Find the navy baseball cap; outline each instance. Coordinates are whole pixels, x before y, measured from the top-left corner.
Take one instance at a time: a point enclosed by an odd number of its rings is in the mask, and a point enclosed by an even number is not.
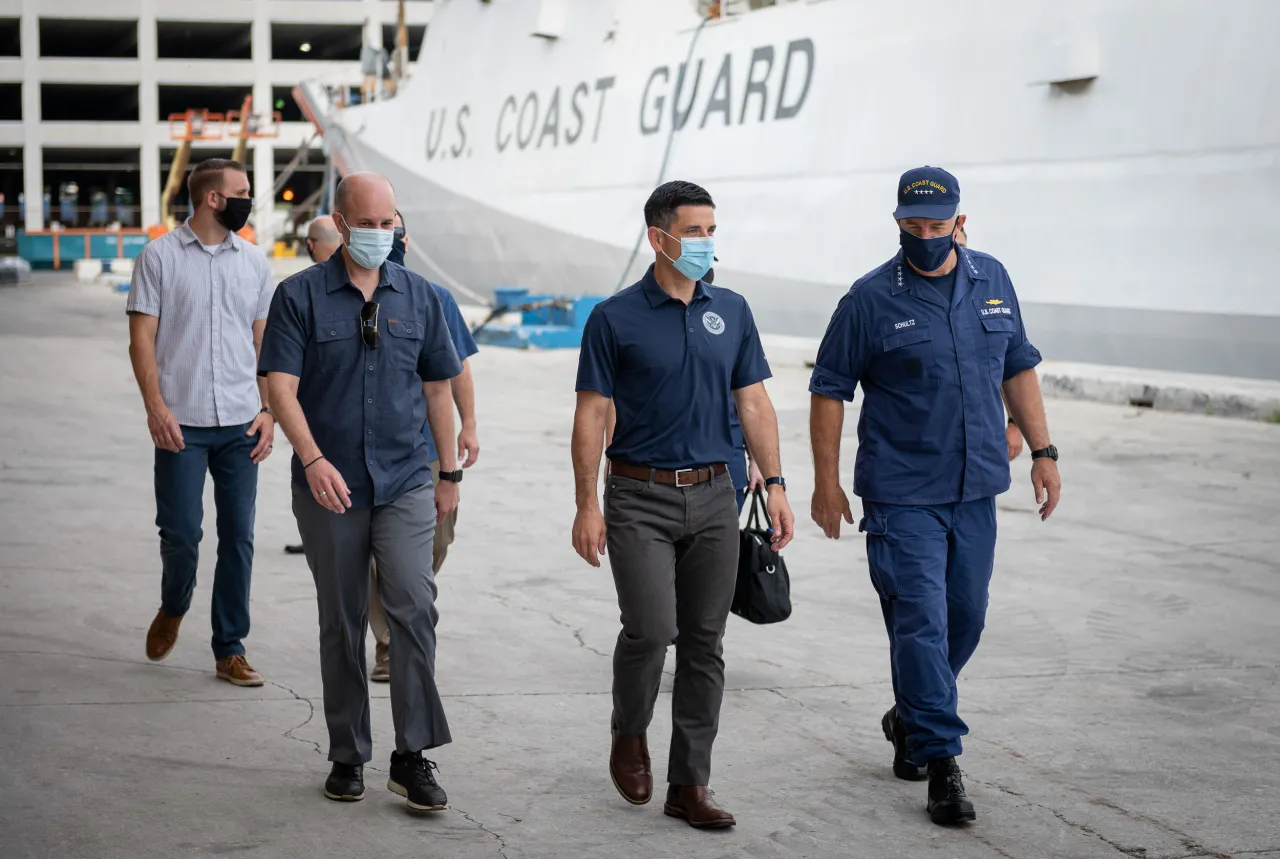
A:
[[[893,215],[894,219],[921,218],[937,220],[946,220],[955,216],[959,210],[960,192],[958,182],[954,176],[941,168],[925,166],[906,171],[900,178],[898,188],[898,204]]]

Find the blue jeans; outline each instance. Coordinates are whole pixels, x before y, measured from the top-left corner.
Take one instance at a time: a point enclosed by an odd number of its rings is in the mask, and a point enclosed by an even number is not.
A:
[[[230,427],[203,428],[182,426],[185,448],[176,454],[156,448],[154,475],[163,572],[161,606],[166,615],[180,617],[187,613],[196,583],[199,547],[203,534],[203,494],[206,470],[213,477],[218,543],[212,599],[212,648],[216,660],[245,652],[242,642],[250,627],[249,600],[258,471],[250,456],[258,437],[246,435],[249,424]]]
[[[891,673],[898,712],[907,730],[908,757],[919,766],[932,760],[960,755],[967,727],[958,714],[957,677],[976,649],[984,628],[996,538],[996,508],[994,496],[969,502],[911,507],[863,501],[864,517],[858,529],[865,532],[871,580],[878,594],[890,642]]]

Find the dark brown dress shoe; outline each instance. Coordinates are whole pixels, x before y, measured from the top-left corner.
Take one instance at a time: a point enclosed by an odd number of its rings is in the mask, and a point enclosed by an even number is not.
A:
[[[669,816],[683,819],[692,827],[701,829],[724,828],[736,825],[736,820],[731,814],[718,806],[711,797],[709,789],[705,786],[687,786],[669,785],[664,813]]]
[[[172,617],[165,614],[163,610],[159,610],[147,633],[145,651],[149,660],[158,662],[167,657],[172,650],[177,640],[182,617]]]
[[[613,783],[618,791],[626,801],[634,805],[648,804],[652,797],[653,783],[646,734],[635,736],[621,735],[611,724],[612,744],[609,769]]]

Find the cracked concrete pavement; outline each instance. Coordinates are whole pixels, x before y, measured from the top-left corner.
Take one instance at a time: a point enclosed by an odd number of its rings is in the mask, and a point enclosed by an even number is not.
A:
[[[386,687],[373,686],[375,758],[367,769],[368,799],[355,805],[328,803],[319,792],[327,769],[313,587],[303,560],[280,551],[297,536],[288,505],[287,445],[261,469],[250,659],[269,681],[262,689],[238,689],[214,680],[207,622],[214,541],[211,498],[197,596],[173,656],[157,666],[143,657],[143,635],[158,602],[159,577],[148,436],[126,357],[123,296],[44,275],[33,286],[0,293],[0,858],[143,859],[150,857],[664,857],[1027,857],[1179,859],[1279,855],[1280,640],[1280,426],[1056,400],[1048,403],[1067,491],[1051,523],[1037,521],[1022,459],[1011,492],[1000,499],[1001,539],[986,638],[961,683],[962,709],[972,729],[962,761],[980,821],[965,830],[939,830],[923,815],[924,786],[894,780],[878,717],[889,704],[886,641],[856,534],[831,543],[809,522],[806,371],[779,365],[770,388],[779,410],[790,489],[802,529],[788,555],[796,609],[790,622],[761,629],[732,618],[726,642],[728,682],[712,787],[741,822],[733,832],[698,833],[662,815],[660,804],[632,809],[616,795],[606,774],[611,650],[618,619],[609,573],[588,568],[569,548],[572,496],[568,449],[575,354],[484,351],[475,359],[483,454],[465,482],[457,542],[442,573],[439,675],[456,742],[436,753],[451,810],[417,817],[383,787],[392,737]],[[665,688],[651,734],[657,779],[663,780],[670,718]]]

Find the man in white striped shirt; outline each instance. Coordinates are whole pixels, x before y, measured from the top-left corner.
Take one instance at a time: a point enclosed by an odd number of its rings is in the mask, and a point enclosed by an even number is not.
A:
[[[146,654],[155,662],[171,653],[195,587],[203,516],[203,490],[206,471],[213,476],[218,542],[211,615],[216,676],[237,686],[262,686],[263,680],[247,661],[242,641],[249,631],[249,601],[258,464],[271,453],[275,423],[267,403],[265,386],[256,375],[257,355],[275,286],[263,252],[235,234],[244,226],[252,207],[249,178],[242,164],[224,159],[209,159],[195,166],[187,182],[193,213],[184,225],[146,245],[136,263],[126,310],[130,316],[130,357],[143,399],[155,452],[155,486],[162,566],[161,606],[146,636]]]

